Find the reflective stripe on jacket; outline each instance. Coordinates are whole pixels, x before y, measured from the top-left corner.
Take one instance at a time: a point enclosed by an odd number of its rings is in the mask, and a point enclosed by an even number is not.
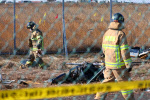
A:
[[[118,28],[121,26],[120,23],[116,22],[111,22],[109,26],[107,31],[105,33],[103,37],[103,40],[102,45],[103,51],[105,55],[105,64],[107,68],[116,69],[120,68],[125,67],[129,68],[131,64],[132,61],[130,57],[129,47],[127,43],[126,34],[120,29]]]

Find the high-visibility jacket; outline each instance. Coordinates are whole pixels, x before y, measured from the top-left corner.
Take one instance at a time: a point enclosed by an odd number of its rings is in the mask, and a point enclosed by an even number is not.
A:
[[[32,42],[32,47],[30,47],[30,50],[33,51],[37,51],[39,49],[43,50],[44,49],[43,36],[42,32],[38,29],[34,29],[33,31],[32,29],[31,38],[30,38]]]
[[[105,55],[105,64],[107,68],[115,69],[122,68],[127,68],[131,67],[131,65],[132,61],[130,56],[129,47],[127,43],[127,41],[126,34],[121,30],[124,28],[120,29],[121,25],[120,23],[116,22],[111,22],[109,26],[107,31],[105,33],[103,37],[102,45],[103,51],[103,52]]]

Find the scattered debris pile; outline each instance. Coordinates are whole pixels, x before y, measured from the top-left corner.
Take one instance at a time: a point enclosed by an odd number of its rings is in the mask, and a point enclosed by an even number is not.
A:
[[[87,83],[87,84],[92,82],[101,81],[104,79],[103,72],[103,70],[106,68],[102,65],[104,65],[104,63],[92,63],[85,62],[81,63],[65,63],[68,65],[77,65],[77,66],[70,69],[68,73],[63,73],[56,77],[52,79],[50,79],[44,82],[47,82],[53,84],[71,83]]]
[[[16,81],[14,80],[9,80],[3,79],[1,73],[0,75],[0,83],[5,84],[10,84],[11,83]]]

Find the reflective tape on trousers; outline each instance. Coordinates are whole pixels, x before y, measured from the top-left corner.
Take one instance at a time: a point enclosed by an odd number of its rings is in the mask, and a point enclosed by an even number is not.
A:
[[[136,89],[146,88],[150,87],[150,80],[142,80],[144,81],[139,81],[121,82],[116,82],[100,84],[101,83],[85,84],[75,85],[59,86],[55,86],[43,88],[28,88],[24,89],[8,90],[0,90],[0,100],[21,100],[36,99],[53,98],[62,97],[75,96],[82,95],[95,94],[97,92],[111,92],[123,90]]]

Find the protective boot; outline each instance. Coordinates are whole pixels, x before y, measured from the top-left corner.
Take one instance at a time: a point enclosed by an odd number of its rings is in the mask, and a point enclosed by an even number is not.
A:
[[[107,93],[97,92],[95,98],[93,99],[100,100],[105,100],[105,99],[107,95]]]
[[[124,99],[127,100],[135,100],[134,95],[132,92],[131,94],[129,94],[123,95]]]
[[[36,60],[36,62],[40,68],[42,68],[47,67],[44,65],[46,65],[42,59],[43,58],[37,57]]]

